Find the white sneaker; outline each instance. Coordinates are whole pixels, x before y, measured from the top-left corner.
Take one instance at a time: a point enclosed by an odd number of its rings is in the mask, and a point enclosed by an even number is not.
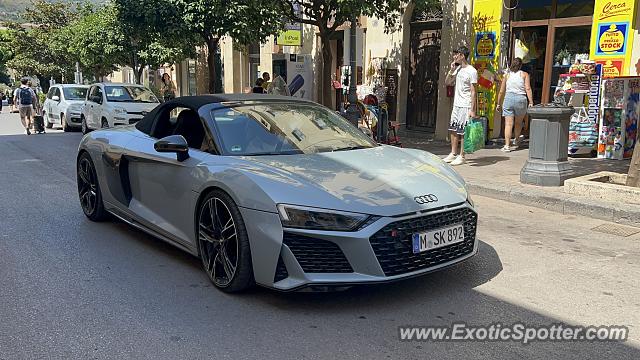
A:
[[[462,155],[458,155],[450,164],[453,166],[461,165],[465,163],[465,159]]]
[[[443,159],[444,162],[449,163],[450,163],[456,159],[456,155],[454,153],[450,153],[448,156]]]
[[[513,145],[517,147],[524,141],[524,135],[521,135],[517,138],[513,139]]]
[[[512,150],[512,148],[507,145],[503,146],[500,150],[504,152],[511,152]]]

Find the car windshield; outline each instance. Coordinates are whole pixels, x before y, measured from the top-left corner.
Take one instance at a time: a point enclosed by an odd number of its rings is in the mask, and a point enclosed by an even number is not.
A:
[[[139,86],[105,86],[105,90],[107,101],[112,102],[130,102],[153,103],[157,103],[159,102],[155,95],[149,89]]]
[[[86,94],[88,89],[83,87],[65,87],[64,89],[63,87],[64,98],[67,100],[83,100],[86,98]]]
[[[228,107],[212,111],[213,127],[218,132],[222,147],[223,155],[251,156],[260,155],[272,155],[303,154],[339,151],[369,148],[377,146],[373,141],[337,114],[323,107],[309,104],[283,103],[256,103],[256,104]]]

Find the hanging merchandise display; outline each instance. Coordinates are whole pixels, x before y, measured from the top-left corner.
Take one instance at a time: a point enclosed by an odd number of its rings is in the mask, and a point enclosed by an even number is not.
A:
[[[620,77],[622,78],[609,79],[604,81],[604,97],[601,111],[603,115],[601,119],[598,148],[598,157],[601,158],[621,160],[631,158],[636,144],[638,140],[638,120],[640,116],[640,77]]]
[[[600,94],[602,75],[602,66],[591,61],[579,61],[570,67],[569,73],[560,75],[554,96],[554,101],[575,107],[575,112],[572,116],[569,126],[569,132],[568,155],[580,155],[587,154],[593,156],[597,153]]]

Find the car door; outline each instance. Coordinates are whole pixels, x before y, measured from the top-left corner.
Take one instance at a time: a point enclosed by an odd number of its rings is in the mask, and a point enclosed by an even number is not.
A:
[[[60,124],[61,122],[60,114],[59,105],[62,100],[62,95],[59,87],[54,87],[54,92],[52,96],[52,98],[50,102],[49,117],[50,117],[52,121],[51,122],[53,123]],[[58,96],[58,100],[53,100],[54,96]]]
[[[94,106],[92,109],[92,127],[97,129],[101,128],[102,113],[105,100],[103,91],[101,86],[96,86],[95,95],[95,101]]]
[[[91,86],[87,93],[87,96],[83,110],[83,114],[88,127],[89,126],[94,123],[93,122],[93,109],[96,104],[93,100],[97,86],[93,85],[95,86]]]
[[[175,134],[184,135],[179,129],[180,114],[166,105],[158,113],[153,133],[148,135],[141,132],[137,140],[129,144],[126,157],[129,162],[129,171],[131,191],[130,211],[140,217],[146,226],[150,227],[161,234],[169,237],[189,248],[193,248],[195,237],[193,225],[195,203],[198,195],[194,190],[199,188],[199,181],[204,181],[208,172],[207,167],[199,166],[214,156],[211,152],[211,138],[206,132],[204,124],[200,118],[195,118],[199,123],[193,122],[202,132],[202,140],[199,144],[190,142],[189,158],[179,162],[175,153],[160,153],[155,151],[154,144],[162,137]],[[180,110],[195,112],[194,110],[185,108]],[[194,136],[186,136],[188,142]],[[173,111],[173,116],[167,115]]]
[[[45,102],[43,105],[43,109],[46,114],[50,123],[54,120],[53,119],[50,114],[51,114],[51,105],[53,101],[52,98],[55,91],[55,87],[51,87],[48,92],[46,98]]]

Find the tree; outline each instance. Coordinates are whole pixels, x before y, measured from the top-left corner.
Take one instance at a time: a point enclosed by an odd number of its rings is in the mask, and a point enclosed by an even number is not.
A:
[[[57,48],[67,48],[81,64],[82,68],[86,70],[97,79],[103,77],[116,70],[116,65],[123,63],[126,54],[125,45],[125,37],[121,30],[117,15],[117,9],[112,5],[107,5],[94,12],[88,12],[62,29],[53,44]]]
[[[333,94],[330,86],[332,78],[331,69],[333,58],[329,40],[341,25],[357,19],[361,16],[374,16],[385,21],[386,28],[390,30],[397,27],[397,22],[400,18],[405,2],[400,0],[282,0],[281,4],[288,18],[294,21],[315,26],[318,30],[321,43],[322,64],[320,84],[322,90],[320,98],[321,103],[329,105]],[[437,0],[411,0],[414,6],[421,7],[437,2]]]
[[[146,65],[158,66],[165,63],[180,62],[186,58],[195,56],[195,51],[199,41],[196,35],[188,31],[188,29],[179,19],[176,7],[167,0],[115,0],[115,6],[117,10],[117,18],[121,25],[121,32],[124,38],[123,46],[126,53],[123,63],[134,69],[138,84]]]
[[[271,35],[276,33],[283,27],[281,3],[275,0],[168,0],[175,6],[177,17],[172,21],[178,21],[186,27],[187,31],[198,35],[207,48],[207,66],[209,74],[208,88],[211,93],[215,93],[215,86],[218,76],[216,69],[215,57],[221,38],[229,36],[238,44],[246,45],[257,42],[261,42]]]
[[[0,30],[0,83],[9,84],[10,80],[7,70],[6,64],[8,60],[12,58],[13,55],[9,46],[8,47],[9,41],[9,31],[5,29]]]
[[[7,24],[8,32],[8,47],[12,52],[11,58],[7,60],[6,66],[26,75],[36,75],[41,79],[53,76],[59,79],[63,76],[70,76],[73,72],[74,63],[73,56],[63,47],[56,49],[50,45],[59,34],[60,29],[78,16],[77,10],[80,6],[62,2],[50,2],[43,0],[35,0],[32,4],[22,15],[22,20],[26,23],[22,24],[15,22]]]

